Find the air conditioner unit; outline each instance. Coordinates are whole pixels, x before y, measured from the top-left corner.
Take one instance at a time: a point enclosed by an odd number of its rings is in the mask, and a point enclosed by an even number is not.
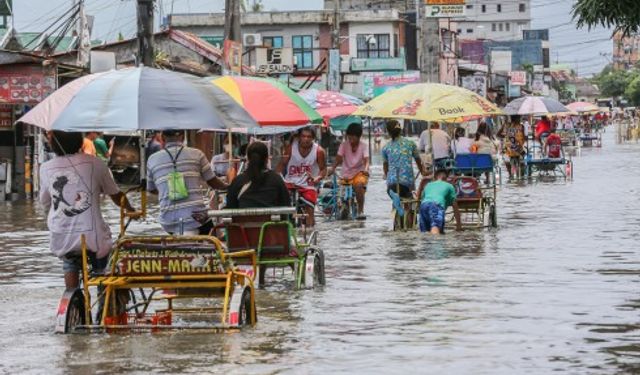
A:
[[[262,38],[261,34],[257,33],[248,33],[243,35],[243,46],[246,47],[251,47],[262,46]]]

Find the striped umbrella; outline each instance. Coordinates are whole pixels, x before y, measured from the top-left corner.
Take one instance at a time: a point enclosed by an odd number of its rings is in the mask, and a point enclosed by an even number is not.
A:
[[[277,80],[265,78],[228,76],[222,77],[210,77],[205,79],[228,94],[238,103],[261,125],[293,126],[322,123],[322,117],[302,98],[292,90]]]
[[[538,115],[564,113],[571,112],[569,109],[556,100],[548,97],[534,96],[525,96],[512,101],[504,108],[504,112],[509,115]]]
[[[247,127],[257,127],[255,120],[240,106],[221,90],[217,90],[196,77],[174,72],[144,67],[137,67],[92,74],[76,79],[56,91],[18,120],[19,122],[37,126],[47,130],[82,131],[122,131],[178,129],[184,130]]]

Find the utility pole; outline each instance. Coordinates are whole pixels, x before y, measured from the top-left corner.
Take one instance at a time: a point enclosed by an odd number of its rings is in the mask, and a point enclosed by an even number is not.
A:
[[[225,0],[225,19],[224,40],[230,40],[240,42],[241,40],[241,33],[240,10],[240,0]]]
[[[137,0],[137,28],[138,50],[138,63],[149,67],[153,66],[155,60],[153,34],[153,11],[154,0]]]
[[[425,0],[416,0],[416,25],[417,33],[416,42],[418,50],[417,57],[422,82],[439,83],[439,68],[440,40],[439,19],[428,16],[424,14],[425,8]]]
[[[334,0],[334,8],[333,31],[333,48],[339,49],[340,47],[340,15],[341,1],[339,0]]]

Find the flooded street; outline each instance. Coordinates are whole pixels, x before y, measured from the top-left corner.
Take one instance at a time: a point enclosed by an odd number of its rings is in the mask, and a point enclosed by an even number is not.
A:
[[[320,243],[326,254],[327,285],[323,289],[294,291],[288,283],[271,284],[257,293],[259,320],[257,326],[238,333],[205,334],[197,333],[62,335],[53,334],[55,308],[63,291],[61,262],[49,253],[44,213],[35,203],[0,203],[0,373],[111,373],[126,372],[262,374],[287,373],[352,373],[541,374],[558,371],[573,374],[611,374],[640,372],[640,248],[636,245],[640,223],[640,144],[615,145],[613,130],[607,130],[602,149],[585,149],[575,160],[575,179],[503,185],[498,194],[498,228],[494,230],[451,232],[442,237],[390,232],[390,202],[384,191],[381,166],[374,167],[366,208],[367,222],[327,223],[320,219]],[[149,220],[132,225],[133,233],[159,229]],[[117,230],[117,211],[109,206],[111,229]]]

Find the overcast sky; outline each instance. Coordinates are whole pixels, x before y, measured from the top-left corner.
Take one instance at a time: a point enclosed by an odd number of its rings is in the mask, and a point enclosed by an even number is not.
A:
[[[599,71],[611,59],[612,43],[609,39],[611,32],[607,30],[598,30],[590,32],[583,30],[577,30],[571,20],[570,11],[573,0],[532,0],[532,28],[550,28],[552,61],[571,65],[581,75],[588,75]],[[136,24],[135,15],[135,0],[86,0],[88,14],[96,15],[93,38],[108,41],[116,39],[119,31],[127,37],[134,37]],[[41,31],[69,8],[75,0],[13,0],[15,10],[15,26],[18,31]],[[162,7],[165,15],[171,12],[171,7],[175,13],[196,12],[219,12],[223,10],[224,0],[156,0]],[[265,10],[301,10],[322,8],[323,0],[264,0]]]

